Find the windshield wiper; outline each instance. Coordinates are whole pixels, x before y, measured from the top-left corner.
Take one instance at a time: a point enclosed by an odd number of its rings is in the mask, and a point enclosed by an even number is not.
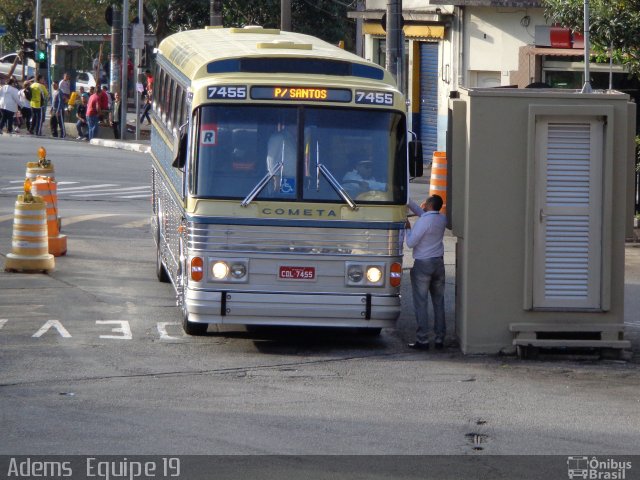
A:
[[[274,171],[268,171],[262,179],[258,183],[241,203],[241,207],[247,207],[264,188],[269,182],[278,172],[282,170],[284,165],[283,161],[279,161],[275,166]]]
[[[353,201],[347,192],[337,179],[336,179],[325,165],[320,163],[319,148],[319,142],[317,142],[316,147],[316,169],[317,187],[319,191],[319,172],[321,172],[335,191],[349,206],[353,210],[357,210],[358,208],[357,204]]]

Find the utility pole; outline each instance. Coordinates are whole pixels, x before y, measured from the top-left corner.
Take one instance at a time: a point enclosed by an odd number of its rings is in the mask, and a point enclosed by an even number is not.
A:
[[[291,16],[291,0],[281,0],[281,30],[286,31],[291,31],[292,27]]]
[[[41,0],[36,0],[35,25],[35,40],[37,45],[40,40],[40,26],[41,4]],[[39,65],[37,61],[35,64],[35,72],[36,80],[39,73]],[[24,63],[27,63],[26,58]]]
[[[387,6],[386,17],[386,68],[393,76],[400,90],[403,91],[403,55],[402,22],[402,0],[388,0]]]
[[[128,61],[128,44],[129,40],[128,36],[129,20],[129,0],[123,0],[122,31],[122,48],[121,91],[120,95],[121,99],[120,126],[120,137],[122,140],[126,139],[127,123],[127,112],[128,108],[127,85]]]
[[[584,0],[584,75],[585,79],[583,87],[580,93],[592,93],[592,87],[590,83],[590,39],[589,30],[590,26],[589,17],[589,0]]]
[[[362,31],[363,29],[363,19],[359,17],[356,20],[356,54],[359,56],[364,58],[364,54],[363,35]],[[357,4],[356,9],[359,13],[365,11],[365,4],[364,0],[357,0]]]
[[[141,49],[137,48],[135,50],[135,70],[134,68],[135,75],[134,84],[136,87],[134,90],[134,94],[136,122],[135,139],[139,141],[140,135],[140,129],[141,125],[140,120],[140,102],[139,93],[137,87],[142,72],[141,59]],[[143,16],[143,0],[138,0],[138,20],[142,27],[142,31],[143,37],[145,32]]]
[[[122,18],[119,6],[113,3],[112,8],[111,47],[110,64],[109,92],[114,92],[120,90],[120,74],[121,68],[122,22]],[[99,76],[100,70],[100,66],[98,66],[98,77],[96,77],[96,84],[97,88],[100,88],[100,81]]]
[[[223,26],[222,11],[222,0],[210,0],[210,26]]]

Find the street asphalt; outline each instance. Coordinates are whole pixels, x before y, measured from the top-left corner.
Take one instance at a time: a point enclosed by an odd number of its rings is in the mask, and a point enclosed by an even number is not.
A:
[[[633,238],[627,240],[625,247],[625,305],[624,310],[625,338],[631,341],[631,352],[626,352],[622,357],[635,363],[640,363],[640,229],[635,229]],[[447,332],[456,332],[455,317],[455,247],[456,239],[449,230],[445,232],[445,261],[448,287],[446,296]],[[92,145],[145,153],[150,152],[150,140],[117,140],[109,138],[96,138],[90,141]],[[421,203],[429,194],[430,167],[426,167],[423,176],[412,180],[410,184],[410,197]],[[405,246],[403,268],[408,277],[408,270],[413,266],[413,260],[410,249]],[[143,126],[141,137],[148,138],[149,132],[149,126]],[[104,137],[111,134],[111,128],[102,127]],[[67,123],[67,131],[75,131],[75,125]],[[69,135],[67,141],[77,141],[73,135]],[[412,333],[404,332],[408,338],[412,338]],[[414,216],[411,220],[416,221]],[[131,121],[135,123],[135,118]]]

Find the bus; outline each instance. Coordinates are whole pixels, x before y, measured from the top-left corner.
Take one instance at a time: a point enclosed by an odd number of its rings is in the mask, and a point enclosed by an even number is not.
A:
[[[152,201],[152,231],[157,248],[156,270],[159,281],[173,283],[185,333],[202,336],[210,324],[346,327],[377,336],[382,328],[393,327],[400,313],[400,285],[409,170],[405,99],[386,70],[342,49],[308,35],[259,27],[213,28],[175,33],[162,41],[157,50],[151,111]]]

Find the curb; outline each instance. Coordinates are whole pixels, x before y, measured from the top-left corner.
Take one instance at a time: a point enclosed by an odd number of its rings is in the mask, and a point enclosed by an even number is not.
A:
[[[137,143],[129,143],[125,141],[107,140],[105,139],[95,138],[88,142],[92,145],[95,145],[112,148],[122,149],[135,152],[142,153],[149,153],[151,149],[150,145],[143,144]]]

